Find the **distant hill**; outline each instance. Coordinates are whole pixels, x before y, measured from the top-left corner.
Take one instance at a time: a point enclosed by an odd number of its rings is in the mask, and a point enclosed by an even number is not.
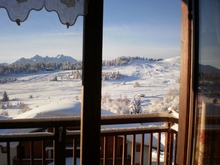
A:
[[[29,59],[27,58],[21,58],[14,62],[15,64],[24,63],[22,64],[27,63],[50,63],[48,62],[61,63],[65,62],[76,63],[77,61],[77,60],[69,56],[66,56],[62,54],[60,55],[55,56],[57,57],[47,57],[49,56],[43,57],[39,55],[36,55],[33,57]]]
[[[0,63],[0,65],[4,65],[5,66],[9,64],[7,63]]]
[[[199,69],[200,73],[213,74],[220,74],[220,69],[217,68],[209,65],[205,65],[199,64]]]

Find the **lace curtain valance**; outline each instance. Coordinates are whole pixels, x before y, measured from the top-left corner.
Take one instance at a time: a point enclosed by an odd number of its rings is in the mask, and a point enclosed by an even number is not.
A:
[[[4,8],[6,9],[10,19],[20,25],[20,22],[22,22],[26,20],[31,10],[36,10],[38,11],[44,8],[48,11],[53,11],[57,12],[58,15],[61,23],[67,25],[67,27],[74,25],[75,22],[78,16],[80,15],[84,16],[86,13],[88,0],[0,0],[0,8]]]

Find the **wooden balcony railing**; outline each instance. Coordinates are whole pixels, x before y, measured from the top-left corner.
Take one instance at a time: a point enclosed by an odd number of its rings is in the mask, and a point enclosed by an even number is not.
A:
[[[177,146],[176,140],[178,136],[178,132],[170,127],[174,124],[178,124],[178,119],[171,113],[160,113],[156,114],[125,115],[115,116],[117,115],[108,116],[102,116],[101,119],[100,156],[100,164],[107,165],[111,164],[116,165],[120,164],[125,165],[129,164],[133,165],[154,164],[170,164],[175,163]],[[5,143],[6,145],[6,164],[11,165],[41,164],[45,165],[52,162],[57,165],[61,160],[65,161],[67,157],[71,157],[72,161],[72,164],[76,165],[78,160],[83,158],[79,156],[80,144],[80,117],[60,117],[56,118],[47,118],[27,119],[5,120],[0,120],[0,129],[23,129],[24,133],[20,130],[16,131],[20,133],[0,134],[0,144]],[[11,153],[12,153],[10,145],[13,141],[18,143],[15,157],[11,157]],[[161,143],[162,135],[165,136],[165,142]],[[159,158],[163,151],[164,159]],[[155,126],[147,126],[147,122]],[[152,156],[152,151],[158,156]],[[30,127],[32,130],[25,133]]]

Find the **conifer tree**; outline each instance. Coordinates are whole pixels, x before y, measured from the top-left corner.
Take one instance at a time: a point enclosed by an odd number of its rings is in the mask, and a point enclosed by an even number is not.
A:
[[[4,91],[3,96],[2,102],[3,101],[4,102],[9,101],[9,98],[6,91]]]
[[[142,112],[141,101],[140,102],[140,98],[138,95],[138,98],[136,98],[134,97],[132,101],[130,103],[130,113],[133,114],[138,114]]]

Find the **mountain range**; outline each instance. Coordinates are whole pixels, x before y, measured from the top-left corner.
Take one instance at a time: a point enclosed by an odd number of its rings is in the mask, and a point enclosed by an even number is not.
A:
[[[75,63],[78,61],[70,56],[68,56],[61,54],[60,54],[55,57],[47,57],[49,56],[43,57],[39,55],[35,55],[34,57],[28,58],[21,58],[14,62],[14,64],[18,64],[33,63],[47,63],[51,62],[58,63],[62,63],[66,62]],[[199,64],[199,72],[209,74],[220,74],[220,69],[217,68],[213,66],[207,65]],[[0,63],[2,65],[7,65],[7,63]]]
[[[50,63],[48,62],[61,63],[65,62],[76,63],[77,61],[77,60],[69,56],[66,56],[62,54],[59,55],[55,56],[57,57],[47,57],[49,56],[43,57],[39,55],[35,55],[34,57],[30,58],[21,58],[14,62],[15,64],[34,63]]]

